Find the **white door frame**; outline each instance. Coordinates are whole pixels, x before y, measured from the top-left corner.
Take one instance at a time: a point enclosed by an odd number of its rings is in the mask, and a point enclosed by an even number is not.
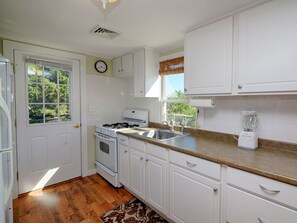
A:
[[[89,175],[88,170],[88,164],[87,133],[87,113],[86,90],[86,57],[85,55],[68,52],[52,49],[46,47],[36,46],[28,44],[16,42],[8,40],[3,40],[3,53],[5,57],[11,61],[11,63],[14,63],[14,50],[20,50],[29,52],[42,54],[51,56],[76,60],[80,61],[80,95],[81,99],[80,101],[81,125],[81,167],[82,165],[81,174],[83,177]],[[14,161],[15,179],[16,179],[17,171],[16,138],[16,130],[14,125],[13,127],[13,132],[14,139],[13,137],[14,157]],[[19,183],[15,180],[13,190],[13,198],[18,198],[18,188],[17,184]]]

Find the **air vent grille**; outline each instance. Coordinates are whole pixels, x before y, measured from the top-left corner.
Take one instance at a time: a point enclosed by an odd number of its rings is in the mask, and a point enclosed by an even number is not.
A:
[[[97,25],[97,26],[93,28],[90,32],[91,33],[103,38],[112,39],[120,35],[121,34],[117,32],[109,29],[105,27],[99,26],[101,25]]]

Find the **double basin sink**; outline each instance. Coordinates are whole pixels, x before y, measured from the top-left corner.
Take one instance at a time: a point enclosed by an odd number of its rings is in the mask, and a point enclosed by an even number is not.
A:
[[[170,130],[160,129],[156,129],[152,130],[143,131],[136,133],[137,135],[148,138],[154,139],[159,141],[163,141],[173,139],[180,137],[186,136],[189,134],[185,134],[181,132],[175,132]]]

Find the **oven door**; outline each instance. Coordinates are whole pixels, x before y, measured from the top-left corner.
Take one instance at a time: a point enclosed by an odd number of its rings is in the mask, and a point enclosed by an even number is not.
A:
[[[97,161],[112,171],[116,173],[117,171],[117,139],[112,137],[106,136],[99,133],[95,133],[96,145],[96,161]]]

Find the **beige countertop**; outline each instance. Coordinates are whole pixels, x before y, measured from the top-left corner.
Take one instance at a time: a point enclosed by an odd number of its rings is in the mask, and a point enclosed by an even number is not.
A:
[[[222,164],[243,170],[293,185],[297,186],[297,151],[288,151],[279,149],[267,148],[259,148],[255,150],[239,149],[236,144],[217,139],[219,137],[212,138],[201,136],[186,136],[164,141],[160,141],[137,135],[138,130],[125,130],[118,133],[141,140],[173,150]]]

